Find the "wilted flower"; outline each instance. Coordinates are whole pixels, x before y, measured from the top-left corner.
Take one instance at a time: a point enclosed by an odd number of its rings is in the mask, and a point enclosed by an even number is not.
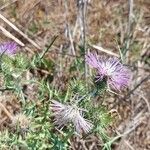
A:
[[[88,120],[84,119],[82,114],[83,112],[84,111],[76,106],[66,105],[60,103],[56,101],[52,101],[51,108],[53,112],[54,120],[54,124],[58,125],[58,127],[62,127],[66,125],[67,123],[72,122],[74,125],[77,132],[77,133],[81,134],[82,132],[87,133],[91,130],[93,126]]]
[[[77,111],[76,114],[75,119],[74,117],[73,122],[77,132],[80,133],[82,133],[84,131],[86,133],[87,133],[93,128],[93,124],[91,123],[87,120],[82,117],[82,112],[81,111]]]
[[[5,42],[1,44],[0,45],[0,53],[4,53],[10,55],[15,53],[17,49],[17,44],[14,42]]]
[[[106,81],[109,88],[110,85],[113,89],[120,90],[128,85],[130,78],[131,75],[129,69],[127,67],[120,63],[119,59],[115,58],[117,57],[112,57],[108,58],[104,57],[98,58],[98,56],[97,54],[90,53],[86,55],[86,62],[92,67],[97,69],[98,74],[97,78],[98,80],[102,80],[106,79]]]
[[[12,117],[12,125],[13,127],[17,127],[17,125],[20,129],[27,130],[29,128],[31,121],[26,115],[19,113],[21,114],[18,114]]]

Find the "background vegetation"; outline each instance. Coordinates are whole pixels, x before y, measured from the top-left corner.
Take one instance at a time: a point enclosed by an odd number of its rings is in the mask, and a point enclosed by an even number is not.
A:
[[[18,52],[15,57],[1,56],[0,65],[0,149],[5,150],[11,149],[15,150],[20,149],[42,150],[51,149],[61,150],[65,149],[80,150],[95,150],[99,149],[126,150],[146,150],[150,149],[150,121],[149,80],[150,76],[149,72],[150,38],[150,10],[150,0],[85,0],[68,1],[56,0],[0,0],[0,43],[11,40],[14,41],[19,45]],[[121,57],[123,61],[132,71],[132,79],[129,88],[119,93],[106,92],[105,87],[98,87],[92,84],[92,71],[84,62],[84,54],[89,51],[97,51],[100,55]],[[70,125],[61,130],[54,126],[53,121],[52,113],[50,109],[51,100],[54,99],[64,103],[66,102],[71,103],[73,99],[82,99],[86,100],[80,102],[79,106],[90,111],[84,115],[95,124],[95,128],[87,135],[80,136],[74,133],[72,125]],[[94,91],[92,97],[90,91]],[[91,104],[95,106],[100,107],[91,107]]]

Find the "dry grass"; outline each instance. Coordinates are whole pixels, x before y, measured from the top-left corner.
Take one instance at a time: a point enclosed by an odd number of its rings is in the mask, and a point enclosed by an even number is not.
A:
[[[146,150],[150,149],[150,96],[149,91],[150,81],[149,83],[150,76],[149,59],[148,61],[150,46],[150,1],[148,0],[133,0],[133,11],[130,17],[130,30],[129,29],[128,19],[129,15],[128,1],[122,0],[89,0],[86,7],[85,24],[85,33],[83,32],[82,15],[79,7],[76,3],[76,1],[48,0],[43,1],[41,0],[25,0],[21,1],[17,0],[12,1],[8,0],[0,0],[0,13],[8,19],[15,26],[11,26],[2,19],[0,17],[0,27],[6,30],[1,33],[0,41],[9,40],[10,36],[7,34],[2,34],[7,32],[11,34],[11,38],[16,41],[18,40],[22,43],[25,45],[25,48],[31,56],[35,51],[39,51],[50,42],[51,37],[54,35],[59,35],[59,37],[52,49],[54,49],[46,56],[53,59],[57,58],[56,63],[60,64],[57,75],[59,79],[63,79],[63,81],[54,82],[63,88],[66,86],[64,81],[70,76],[69,71],[69,66],[74,58],[70,55],[79,55],[78,45],[84,43],[82,36],[85,36],[87,43],[96,45],[107,51],[100,51],[100,53],[108,54],[107,52],[118,55],[119,51],[118,47],[122,48],[124,47],[129,35],[128,31],[130,31],[130,42],[129,40],[128,63],[131,67],[133,73],[133,77],[130,88],[120,96],[107,97],[106,103],[110,108],[118,113],[111,133],[124,134],[124,136],[118,140],[114,146],[113,150]],[[2,128],[3,122],[7,123],[10,117],[8,113],[12,114],[19,109],[19,104],[12,98],[8,98],[8,94],[4,101],[3,99],[4,95],[0,96],[0,104],[2,103],[6,110],[5,110],[0,106],[0,128]],[[76,150],[93,150],[99,149],[99,145],[100,143],[96,137],[90,137],[89,140],[85,141],[77,139],[72,139],[71,149]],[[62,51],[66,51],[66,56],[62,58],[60,54]],[[141,82],[145,77],[149,77],[142,82]],[[7,99],[12,99],[10,104]],[[19,33],[15,28],[16,26],[19,30]]]

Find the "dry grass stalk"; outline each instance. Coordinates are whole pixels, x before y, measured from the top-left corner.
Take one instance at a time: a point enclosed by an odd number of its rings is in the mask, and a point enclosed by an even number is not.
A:
[[[0,104],[0,108],[3,110],[10,120],[12,120],[12,115],[10,113],[1,102]]]
[[[26,45],[19,40],[19,39],[14,36],[4,28],[5,27],[0,26],[0,30],[1,30],[3,34],[9,38],[10,38],[20,45],[20,46],[24,46]]]
[[[1,19],[7,24],[11,27],[17,32],[21,35],[29,42],[38,49],[41,49],[40,46],[31,39],[28,37],[29,36],[25,34],[12,23],[7,19],[0,13],[0,19]]]
[[[118,57],[119,57],[119,55],[110,51],[99,46],[93,45],[89,45],[96,49],[103,52],[108,53],[106,54],[112,55]]]
[[[0,7],[0,10],[6,9],[7,7],[18,1],[19,0],[14,0],[10,2],[9,2],[4,5]]]

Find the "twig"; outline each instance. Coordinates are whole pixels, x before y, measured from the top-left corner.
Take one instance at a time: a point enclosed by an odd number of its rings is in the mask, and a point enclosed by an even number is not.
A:
[[[140,81],[141,82],[137,84],[134,88],[134,89],[131,90],[123,99],[125,100],[129,98],[131,94],[133,94],[136,89],[143,83],[147,81],[149,78],[150,80],[150,75],[148,75],[148,76],[144,78],[144,79]]]
[[[65,3],[65,18],[66,26],[68,33],[71,47],[72,51],[72,54],[75,55],[75,50],[73,37],[71,31],[70,25],[67,19],[68,14],[69,12],[68,11],[68,7],[67,0],[65,0],[64,5]]]
[[[128,26],[127,30],[128,28],[127,33],[127,40],[125,49],[124,54],[126,54],[129,49],[131,38],[131,28],[133,21],[133,0],[128,0],[129,4],[128,2],[129,10],[128,22]]]
[[[135,150],[127,140],[124,140],[124,141],[128,147],[132,150]]]
[[[85,35],[86,31],[85,21],[86,13],[86,1],[85,0],[81,0],[81,20],[82,24],[81,22],[81,27],[82,35],[81,33],[82,37],[82,41],[85,52],[86,52],[86,33]]]
[[[12,39],[21,46],[25,46],[24,43],[22,43],[19,39],[15,37],[9,32],[4,28],[1,26],[0,25],[0,29],[4,35]]]
[[[0,19],[1,19],[7,24],[11,27],[17,32],[21,35],[29,42],[33,45],[38,49],[41,49],[39,45],[37,44],[25,34],[12,23],[7,19],[0,13]]]
[[[92,47],[96,49],[106,53],[110,55],[112,55],[118,57],[119,57],[119,55],[110,51],[99,46],[93,45],[89,45]]]
[[[150,113],[150,103],[149,102],[143,94],[141,97],[145,102],[147,105],[149,113]]]
[[[9,2],[4,5],[0,7],[0,10],[2,10],[9,6],[10,5],[16,2],[17,1],[19,0],[14,0],[10,2]]]
[[[6,117],[7,116],[3,117],[0,121],[0,125],[8,118]]]
[[[128,33],[128,39],[126,47],[127,51],[129,49],[130,41],[130,33],[131,35],[130,31],[131,33],[131,29],[133,14],[133,0],[129,0],[129,11],[128,24],[128,30],[127,35]]]
[[[124,133],[120,134],[116,129],[116,131],[119,137],[120,136],[122,138],[120,142],[120,144],[118,148],[118,150],[122,149],[120,148],[122,144],[122,143],[127,137],[130,133],[135,131],[135,130],[141,123],[144,118],[142,116],[144,111],[142,111],[136,115],[133,119],[133,120],[127,122],[126,129],[125,127]]]
[[[8,111],[2,103],[0,101],[0,106],[1,108],[9,118],[11,121],[12,119],[12,115],[11,115],[9,111],[8,113]]]
[[[82,45],[84,49],[84,58],[85,60],[85,55],[87,51],[86,48],[86,27],[85,23],[86,19],[85,21],[86,13],[87,1],[83,0],[78,0],[78,4],[79,10],[78,9],[79,13],[79,19],[80,23],[81,35]],[[84,72],[85,76],[85,79],[87,79],[88,69],[86,62],[85,64],[85,74]]]

